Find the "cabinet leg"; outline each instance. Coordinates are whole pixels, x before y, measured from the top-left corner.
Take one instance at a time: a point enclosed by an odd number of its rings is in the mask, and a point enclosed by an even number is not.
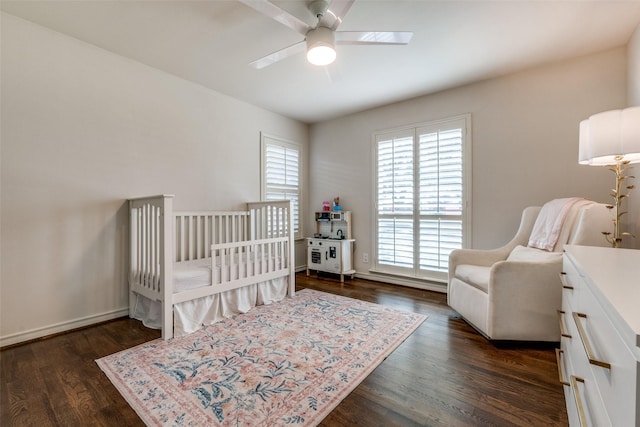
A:
[[[344,283],[344,274],[340,274],[340,282],[343,283]]]
[[[310,275],[310,271],[307,267],[306,272],[306,276],[309,277]]]

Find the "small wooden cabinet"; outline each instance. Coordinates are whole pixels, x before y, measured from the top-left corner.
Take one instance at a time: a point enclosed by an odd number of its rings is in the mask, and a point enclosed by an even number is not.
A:
[[[313,238],[307,238],[307,276],[311,270],[340,274],[340,281],[344,282],[344,275],[355,275],[355,270],[353,266],[353,253],[355,241],[352,237],[351,224],[351,211],[331,211],[315,212],[316,229]]]
[[[640,250],[576,246],[566,246],[563,260],[562,289],[562,308],[559,312],[561,335],[561,347],[557,352],[560,380],[564,387],[567,410],[570,426],[593,426],[640,427],[640,409],[637,404],[640,397]]]
[[[340,275],[340,281],[344,283],[344,276],[356,274],[353,268],[352,257],[354,239],[339,239],[307,238],[307,275],[309,275],[311,270],[326,272]]]

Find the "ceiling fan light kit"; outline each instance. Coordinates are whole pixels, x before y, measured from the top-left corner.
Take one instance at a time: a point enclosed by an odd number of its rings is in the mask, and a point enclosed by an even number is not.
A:
[[[310,30],[306,35],[307,49],[307,59],[312,65],[322,66],[329,65],[335,61],[336,57],[334,34],[329,28],[319,26],[315,29]]]

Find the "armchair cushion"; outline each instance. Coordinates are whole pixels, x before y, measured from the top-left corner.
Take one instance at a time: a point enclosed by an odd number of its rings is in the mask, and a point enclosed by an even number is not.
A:
[[[562,258],[562,252],[549,252],[544,250],[518,245],[511,252],[507,259],[509,261],[531,262],[536,263],[558,260]]]
[[[490,277],[493,266],[484,266],[465,264],[460,264],[455,269],[455,277],[485,292],[488,292]],[[533,263],[560,262],[562,256],[562,252],[548,252],[543,250],[517,245],[511,252],[507,258],[506,262],[526,262]]]
[[[488,287],[491,270],[492,267],[486,267],[466,264],[458,265],[455,271],[455,277],[485,292],[488,292]]]

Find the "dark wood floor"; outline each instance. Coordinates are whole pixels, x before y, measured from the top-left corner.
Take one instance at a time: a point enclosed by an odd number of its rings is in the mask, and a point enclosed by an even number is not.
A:
[[[327,426],[567,426],[562,386],[558,382],[554,349],[530,345],[498,345],[488,342],[462,320],[446,305],[446,296],[442,294],[360,280],[352,280],[342,285],[333,278],[308,278],[298,274],[298,288],[306,287],[356,298],[429,315],[428,319],[336,408],[320,425]],[[159,331],[149,330],[133,319],[121,319],[93,327],[3,350],[0,354],[0,426],[137,426],[143,423],[96,365],[95,359],[159,337]]]

